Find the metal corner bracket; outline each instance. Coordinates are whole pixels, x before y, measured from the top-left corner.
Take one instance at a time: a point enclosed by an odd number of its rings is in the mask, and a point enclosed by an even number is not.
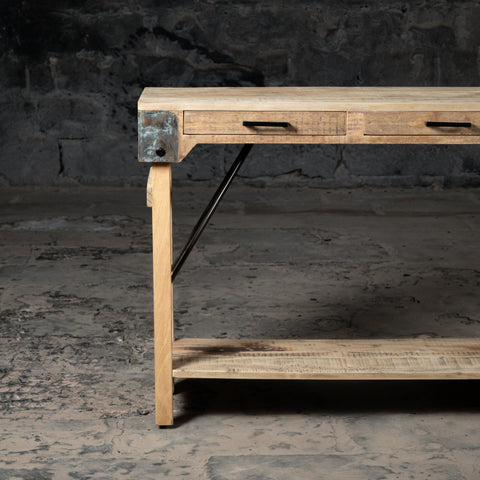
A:
[[[179,141],[178,120],[175,114],[169,111],[138,111],[138,161],[149,163],[177,163],[179,160]]]

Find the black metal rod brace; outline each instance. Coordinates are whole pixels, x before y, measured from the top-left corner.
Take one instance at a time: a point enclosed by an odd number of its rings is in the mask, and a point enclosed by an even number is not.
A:
[[[174,262],[172,268],[171,276],[172,282],[174,280],[184,263],[209,221],[241,166],[248,155],[253,145],[251,144],[245,144],[242,148],[214,195],[200,217],[193,229],[186,243],[181,252]]]

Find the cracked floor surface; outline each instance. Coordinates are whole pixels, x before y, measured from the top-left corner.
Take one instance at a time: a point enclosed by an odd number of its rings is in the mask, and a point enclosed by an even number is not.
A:
[[[1,191],[0,244],[0,348],[0,480],[159,478],[226,479],[389,479],[476,480],[480,477],[479,381],[330,382],[177,380],[174,401],[176,427],[162,430],[154,425],[152,292],[150,211],[145,205],[145,189],[79,188],[73,189],[5,189]],[[480,192],[476,190],[394,190],[368,189],[328,191],[310,188],[258,188],[236,185],[231,189],[175,283],[175,328],[177,337],[308,338],[480,337],[480,264],[478,244],[480,225]],[[174,239],[177,252],[213,190],[200,184],[174,188]]]

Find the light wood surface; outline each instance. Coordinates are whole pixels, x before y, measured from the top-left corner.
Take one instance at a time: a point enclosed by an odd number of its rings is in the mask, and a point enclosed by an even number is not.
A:
[[[284,136],[301,135],[345,135],[345,126],[346,116],[345,112],[271,112],[265,111],[261,112],[237,111],[233,112],[223,111],[184,111],[184,134],[200,134],[253,135],[279,135]],[[243,121],[284,122],[290,123],[289,127],[279,127],[265,126],[253,127],[243,126]]]
[[[150,168],[148,177],[147,181],[146,194],[146,203],[147,207],[152,207],[153,201],[152,182],[152,168]]]
[[[180,156],[180,160],[184,158],[196,144],[244,144],[248,143],[259,144],[433,144],[480,144],[480,135],[448,135],[444,134],[440,135],[367,135],[359,131],[347,131],[346,135],[292,135],[286,136],[266,134],[236,135],[211,134],[193,135],[186,135],[180,136],[182,153]]]
[[[306,87],[236,88],[145,88],[138,104],[139,110],[171,112],[176,118],[175,131],[171,132],[161,122],[156,127],[158,131],[146,132],[147,144],[140,153],[145,153],[160,136],[167,152],[147,156],[153,163],[165,158],[170,162],[181,161],[196,144],[277,143],[304,144],[480,144],[480,88],[398,87]],[[277,379],[480,379],[480,339],[308,340],[205,340],[193,339],[173,340],[173,295],[171,277],[172,252],[171,181],[171,163],[159,163],[152,166],[147,191],[147,203],[152,205],[154,284],[156,418],[158,425],[171,425],[173,421],[173,394],[172,381],[174,377]],[[280,131],[267,127],[245,128],[242,120],[290,122],[293,126]],[[471,122],[471,128],[457,127],[426,127],[426,121]],[[169,138],[163,139],[163,135],[178,137],[178,151],[171,152]]]
[[[156,422],[160,425],[173,425],[173,387],[172,364],[173,324],[173,291],[171,279],[172,251],[171,174],[171,164],[159,164],[151,167],[150,175],[152,196],[153,279],[154,301],[154,336],[155,358],[155,386]]]
[[[215,339],[187,339],[177,340],[174,345],[173,370],[174,377],[254,379],[480,379],[480,339],[417,339],[360,340],[237,340]]]
[[[480,144],[480,88],[475,87],[228,87],[212,88],[145,88],[138,103],[139,110],[172,111],[178,117],[178,140],[179,150],[170,161],[181,161],[198,144],[280,144],[284,143],[299,144]],[[241,122],[246,119],[256,121],[288,121],[294,126],[288,129],[243,127]],[[425,121],[471,121],[472,128],[425,127]]]
[[[369,112],[364,115],[365,123],[365,127],[364,131],[366,135],[407,135],[411,136],[424,135],[436,136],[457,135],[480,135],[480,112],[433,112]],[[430,127],[425,124],[428,122],[463,122],[471,123],[472,127]]]
[[[206,88],[165,88],[149,87],[144,89],[138,103],[139,110],[168,110],[179,111],[183,110],[268,111],[470,111],[480,110],[480,88],[476,87],[228,87]]]

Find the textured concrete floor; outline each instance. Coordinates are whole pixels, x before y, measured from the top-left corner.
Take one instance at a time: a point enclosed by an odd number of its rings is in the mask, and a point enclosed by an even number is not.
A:
[[[138,479],[181,478],[221,480],[287,479],[372,480],[388,479],[476,480],[480,479],[479,381],[409,382],[177,381],[175,403],[176,429],[158,429],[154,424],[150,211],[145,206],[143,189],[90,189],[54,190],[6,189],[0,192],[1,295],[0,322],[0,479]],[[478,252],[480,224],[480,192],[476,190],[446,191],[416,190],[326,190],[234,186],[175,282],[176,337],[337,338],[467,336],[480,336],[480,257]],[[180,247],[213,189],[201,185],[174,189],[175,247]]]

